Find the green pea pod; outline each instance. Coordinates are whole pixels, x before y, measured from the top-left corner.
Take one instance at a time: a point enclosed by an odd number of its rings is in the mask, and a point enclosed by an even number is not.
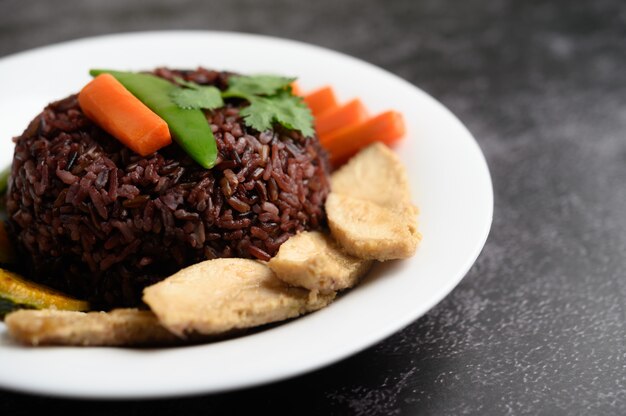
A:
[[[214,166],[217,156],[217,148],[215,138],[203,112],[198,109],[182,109],[170,99],[170,93],[178,87],[168,81],[153,75],[148,74],[98,69],[94,69],[89,72],[94,77],[103,73],[108,73],[117,79],[120,83],[149,108],[166,121],[174,139],[189,156],[204,168],[209,169]]]

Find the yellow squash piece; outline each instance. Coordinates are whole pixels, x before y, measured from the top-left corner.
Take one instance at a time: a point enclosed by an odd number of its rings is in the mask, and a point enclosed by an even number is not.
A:
[[[70,297],[60,292],[42,285],[29,281],[17,274],[0,268],[0,317],[13,310],[20,309],[53,309],[62,310],[85,311],[89,310],[89,306],[88,302]]]

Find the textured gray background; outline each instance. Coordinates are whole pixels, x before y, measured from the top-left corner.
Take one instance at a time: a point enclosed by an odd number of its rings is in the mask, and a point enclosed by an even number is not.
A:
[[[0,413],[10,415],[31,414],[35,408],[100,415],[119,414],[230,414],[259,412],[263,407],[275,413],[358,415],[422,414],[430,415],[467,414],[626,415],[626,71],[626,8],[620,0],[580,1],[449,0],[397,1],[165,1],[131,0],[49,1],[0,0],[0,56],[60,41],[97,34],[152,29],[204,29],[244,31],[297,39],[342,51],[381,66],[426,90],[455,112],[473,132],[485,154],[494,179],[495,215],[490,237],[478,261],[458,287],[447,298],[425,316],[383,342],[333,366],[288,381],[227,394],[159,401],[117,402],[68,401],[0,391]]]

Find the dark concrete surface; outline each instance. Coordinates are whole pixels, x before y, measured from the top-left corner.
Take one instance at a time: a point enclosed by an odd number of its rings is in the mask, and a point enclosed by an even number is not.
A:
[[[54,414],[78,413],[90,415],[181,414],[252,414],[263,410],[279,414],[354,415],[622,415],[626,413],[626,7],[620,0],[578,1],[471,0],[333,1],[132,1],[128,0],[50,1],[0,0],[0,56],[60,41],[104,33],[161,29],[203,29],[245,31],[296,39],[335,49],[377,64],[419,86],[449,107],[473,132],[485,154],[494,179],[495,213],[492,231],[483,252],[464,280],[445,300],[413,324],[375,346],[337,364],[291,380],[231,393],[167,400],[116,402],[71,401],[0,391],[0,414],[13,416],[31,414],[38,408]]]

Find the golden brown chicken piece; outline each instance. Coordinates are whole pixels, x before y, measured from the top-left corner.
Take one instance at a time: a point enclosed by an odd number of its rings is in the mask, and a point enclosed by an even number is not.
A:
[[[141,346],[179,344],[182,340],[162,327],[152,312],[135,309],[117,309],[110,312],[84,312],[48,309],[40,310],[29,310],[25,309],[9,313],[5,319],[9,335],[20,343],[33,346],[44,345],[89,346]]]
[[[371,267],[372,261],[359,259],[345,253],[335,241],[328,235],[317,231],[299,233],[282,244],[276,256],[271,259],[268,264],[278,278],[291,285],[304,288],[322,293],[328,293],[353,287],[358,281]]]
[[[376,143],[362,150],[332,176],[332,190],[325,204],[329,226],[332,235],[346,252],[358,258],[383,261],[387,260],[407,258],[414,255],[421,237],[417,225],[417,209],[412,202],[405,169],[394,152],[382,143]]]
[[[284,320],[317,310],[329,304],[335,298],[335,293],[315,295],[305,289],[291,287],[276,277],[267,265],[256,260],[233,258],[225,258],[204,261],[186,268],[168,278],[145,289],[143,299],[157,316],[162,325],[179,336],[190,334],[217,334],[240,328],[248,328]]]

